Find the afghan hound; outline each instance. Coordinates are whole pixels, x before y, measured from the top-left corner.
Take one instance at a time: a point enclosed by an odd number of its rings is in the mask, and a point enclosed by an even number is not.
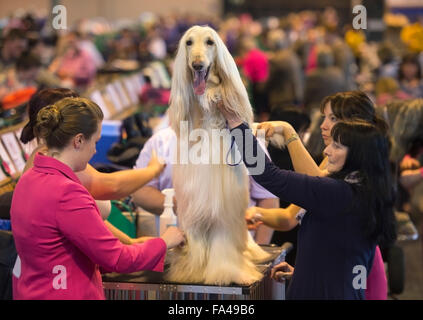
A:
[[[220,285],[227,285],[231,283],[250,284],[262,278],[254,262],[266,259],[269,255],[256,244],[248,233],[244,216],[249,203],[249,182],[246,168],[241,161],[238,165],[233,164],[236,157],[231,146],[231,137],[224,118],[216,107],[216,102],[222,101],[225,107],[234,112],[245,122],[252,125],[253,114],[246,90],[233,59],[223,42],[215,31],[210,27],[194,26],[187,31],[180,40],[176,57],[174,62],[169,113],[170,123],[178,137],[178,159],[173,167],[173,182],[177,204],[178,222],[187,239],[185,247],[176,249],[169,257],[170,265],[167,279],[174,282],[189,282]],[[184,152],[190,155],[200,151],[202,161],[198,163],[188,159],[182,160]],[[197,130],[207,134],[197,135],[196,141],[191,141],[189,136]],[[218,139],[213,139],[218,131]]]

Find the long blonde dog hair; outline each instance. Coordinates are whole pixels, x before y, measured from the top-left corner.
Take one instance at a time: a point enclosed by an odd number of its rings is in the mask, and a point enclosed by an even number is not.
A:
[[[244,165],[230,166],[223,161],[218,164],[186,164],[178,163],[173,166],[173,183],[178,206],[178,223],[187,236],[187,245],[174,251],[170,256],[169,280],[179,282],[201,282],[209,284],[251,283],[260,279],[262,275],[253,262],[268,256],[261,250],[253,240],[249,241],[244,215],[248,206],[249,196],[247,171]],[[220,99],[226,108],[236,114],[245,122],[251,125],[253,120],[253,114],[246,90],[233,59],[223,42],[215,31],[208,27],[193,26],[181,38],[174,64],[169,113],[170,122],[178,138],[178,146],[188,133],[184,130],[180,131],[182,121],[188,122],[188,132],[198,128],[206,129],[208,133],[215,129],[223,129],[222,142],[202,142],[212,148],[212,153],[224,150],[221,154],[226,154],[226,150],[230,149],[231,139],[229,131],[225,129],[225,120],[214,104]],[[206,88],[202,95],[195,95],[193,87],[193,72],[189,62],[197,55],[201,57],[201,62],[205,64],[209,74],[206,84]],[[202,40],[194,55],[193,48],[187,51],[187,39]],[[206,39],[213,39],[213,45],[204,45]]]

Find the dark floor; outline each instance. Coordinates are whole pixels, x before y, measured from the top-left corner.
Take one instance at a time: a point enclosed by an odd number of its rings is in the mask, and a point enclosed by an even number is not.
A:
[[[419,239],[414,241],[408,241],[398,242],[398,245],[403,249],[405,258],[405,276],[404,291],[400,295],[392,296],[391,299],[408,300],[423,300],[423,249],[422,242],[423,244],[422,235],[422,222],[421,222],[416,226],[419,232]]]

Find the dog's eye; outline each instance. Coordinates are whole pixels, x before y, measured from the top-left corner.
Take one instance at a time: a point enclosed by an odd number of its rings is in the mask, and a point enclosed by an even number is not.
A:
[[[210,46],[214,44],[214,41],[209,39],[209,41],[208,39],[206,43],[208,44],[206,45],[210,45]]]
[[[186,45],[189,46],[193,45],[192,44],[192,42],[193,41],[190,40],[186,41]]]

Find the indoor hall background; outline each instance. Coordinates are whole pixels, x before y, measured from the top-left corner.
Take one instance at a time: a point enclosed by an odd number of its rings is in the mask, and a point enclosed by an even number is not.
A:
[[[0,11],[3,17],[19,9],[32,10],[48,13],[53,3],[64,5],[68,11],[68,25],[70,26],[76,21],[82,18],[103,17],[110,21],[121,19],[136,20],[141,13],[149,11],[162,14],[173,13],[205,13],[219,15],[230,11],[239,13],[247,11],[250,4],[250,10],[262,15],[269,14],[284,14],[305,9],[323,9],[327,4],[337,8],[341,16],[347,19],[351,18],[351,0],[302,0],[291,1],[283,0],[204,0],[161,0],[157,1],[137,0],[35,0],[15,0],[11,1],[0,1]],[[423,244],[422,236],[423,230],[421,221],[415,221],[420,234],[420,240],[403,242],[399,245],[404,249],[405,259],[405,288],[403,293],[396,298],[403,299],[423,299]],[[280,11],[275,11],[275,6],[270,10],[265,8],[267,3],[279,7]],[[392,4],[401,4],[404,0],[388,0]],[[422,0],[406,1],[410,3],[420,4]],[[235,7],[240,4],[244,6]]]

